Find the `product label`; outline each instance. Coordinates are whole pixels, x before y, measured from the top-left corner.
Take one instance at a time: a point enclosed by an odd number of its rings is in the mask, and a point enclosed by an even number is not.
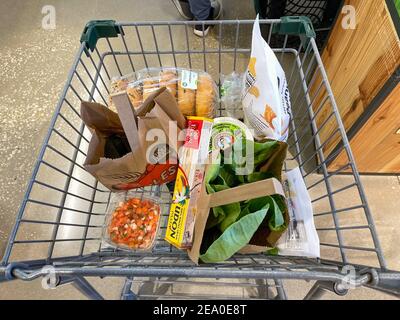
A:
[[[181,75],[181,84],[182,88],[188,89],[197,90],[198,74],[198,73],[192,71],[186,70],[182,70]]]
[[[260,94],[258,87],[256,85],[257,79],[256,68],[256,64],[257,60],[255,57],[251,57],[249,63],[246,74],[245,75],[245,95],[249,94],[257,98],[261,95]]]
[[[205,160],[207,158],[213,121],[204,118],[196,117],[188,117],[185,145],[181,149],[180,154],[179,165],[172,199],[165,238],[164,239],[179,249],[190,248],[192,244],[197,203],[200,192],[200,188],[204,178]]]
[[[242,139],[245,135],[244,131],[239,127],[233,124],[226,123],[222,124],[222,123],[214,126],[213,129],[211,143],[212,143],[211,147],[213,150],[217,149],[224,150],[228,148],[233,145],[236,139]]]
[[[185,225],[186,219],[189,203],[190,191],[190,187],[188,183],[187,178],[181,167],[179,167],[176,179],[173,196],[168,222],[166,234],[165,239],[174,246],[181,247],[185,230]]]
[[[148,164],[146,167],[145,172],[139,173],[140,172],[126,173],[118,175],[106,176],[110,179],[114,179],[120,183],[112,185],[112,189],[116,191],[121,190],[127,190],[153,185],[161,185],[172,181],[175,179],[177,172],[177,164],[172,164],[167,163],[165,164]]]
[[[200,140],[202,129],[203,124],[204,120],[190,119],[189,117],[188,121],[188,125],[186,133],[185,142],[185,147],[195,149],[199,149]]]

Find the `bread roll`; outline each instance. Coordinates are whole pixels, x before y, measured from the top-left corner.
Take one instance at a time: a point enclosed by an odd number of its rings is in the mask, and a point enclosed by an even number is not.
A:
[[[145,79],[143,82],[143,102],[148,98],[150,94],[158,89],[158,81],[151,79]]]
[[[128,78],[122,78],[118,79],[113,79],[111,83],[110,93],[117,93],[126,90],[127,86],[128,86],[129,80]]]
[[[216,95],[215,89],[215,85],[211,77],[205,74],[200,74],[198,80],[196,98],[196,106],[195,108],[196,116],[211,118],[213,118],[214,114],[214,107]]]
[[[184,116],[194,116],[195,114],[195,106],[196,92],[195,90],[187,89],[183,88],[181,84],[181,80],[178,83],[178,104],[179,108]]]
[[[143,100],[143,87],[139,84],[138,84],[134,87],[129,87],[128,85],[127,91],[126,89],[129,98],[134,108],[136,108],[140,106],[142,104]]]
[[[159,87],[166,87],[175,99],[177,96],[177,79],[178,79],[177,75],[174,71],[168,70],[164,71],[160,71],[160,80]]]

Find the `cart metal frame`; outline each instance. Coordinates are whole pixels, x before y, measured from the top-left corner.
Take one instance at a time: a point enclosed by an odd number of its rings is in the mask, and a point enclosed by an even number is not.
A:
[[[96,101],[107,105],[108,88],[111,77],[137,71],[143,67],[174,66],[202,69],[210,73],[220,86],[219,74],[227,74],[233,71],[244,72],[251,48],[250,39],[252,20],[218,21],[206,22],[215,26],[207,39],[196,38],[190,33],[193,21],[139,22],[92,21],[86,27],[81,39],[81,44],[62,92],[22,203],[4,255],[0,265],[0,281],[19,279],[27,281],[42,277],[53,287],[70,283],[91,299],[102,299],[101,295],[86,278],[95,277],[127,277],[121,293],[121,299],[154,298],[210,298],[213,294],[181,294],[172,288],[176,285],[215,288],[222,286],[242,288],[244,298],[287,299],[283,281],[290,279],[316,281],[305,299],[319,298],[326,289],[342,296],[351,288],[366,286],[400,297],[400,272],[387,270],[373,220],[333,94],[314,37],[312,26],[307,18],[291,17],[280,19],[260,21],[266,40],[270,43],[271,37],[281,37],[281,46],[273,48],[286,71],[292,96],[292,117],[289,141],[292,157],[285,164],[295,161],[300,167],[308,189],[313,198],[315,221],[321,240],[321,259],[259,255],[236,255],[223,264],[195,266],[184,252],[176,250],[160,239],[151,254],[129,253],[108,248],[101,242],[102,221],[111,194],[84,170],[82,166],[91,134],[80,120],[79,107],[82,100]],[[343,144],[336,154],[345,149],[349,164],[334,172],[329,171],[328,164],[331,159],[324,156],[324,147],[337,134]],[[164,220],[168,213],[170,194],[166,188],[154,187],[137,190],[139,195],[150,194],[162,196]],[[351,245],[346,242],[348,232],[369,240],[370,246]],[[346,169],[351,169],[351,174],[346,176],[348,184],[337,187],[333,180]],[[348,225],[341,220],[354,212],[365,220],[356,225]],[[319,132],[333,123],[336,129],[328,139],[322,141]],[[342,203],[342,194],[354,192],[355,204]],[[299,48],[288,47],[291,37],[300,37],[301,43]],[[330,110],[320,122],[321,110],[326,113],[327,105]],[[328,217],[332,225],[318,223]],[[369,266],[356,262],[361,257]],[[220,106],[219,115],[225,115],[225,110]],[[225,295],[219,298],[236,298]]]

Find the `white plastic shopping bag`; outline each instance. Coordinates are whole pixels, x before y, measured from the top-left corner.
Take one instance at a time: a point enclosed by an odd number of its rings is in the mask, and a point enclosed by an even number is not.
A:
[[[289,124],[290,118],[290,97],[285,73],[273,51],[264,39],[261,34],[258,15],[253,26],[251,57],[244,80],[244,86],[242,100],[246,124],[255,131],[255,137],[260,138],[268,138],[282,141],[286,141],[288,137]]]
[[[283,183],[288,203],[288,207],[290,218],[290,223],[288,229],[282,236],[278,242],[277,246],[280,255],[287,256],[297,256],[313,258],[320,258],[320,241],[314,224],[311,200],[299,168],[296,169],[286,172]]]

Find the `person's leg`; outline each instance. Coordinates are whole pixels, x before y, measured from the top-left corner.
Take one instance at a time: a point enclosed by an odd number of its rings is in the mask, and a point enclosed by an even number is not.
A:
[[[189,0],[190,8],[192,13],[196,19],[197,20],[207,20],[209,17],[211,9],[211,1],[209,0]]]
[[[177,9],[179,13],[184,19],[189,20],[193,20],[194,17],[190,9],[190,6],[188,0],[172,0],[173,3]]]
[[[215,20],[220,18],[222,11],[222,6],[219,0],[172,0],[177,9],[179,13],[184,19],[191,20],[195,17],[195,20]],[[211,27],[209,24],[200,24],[194,26],[194,33],[198,36],[203,37],[207,35]]]

